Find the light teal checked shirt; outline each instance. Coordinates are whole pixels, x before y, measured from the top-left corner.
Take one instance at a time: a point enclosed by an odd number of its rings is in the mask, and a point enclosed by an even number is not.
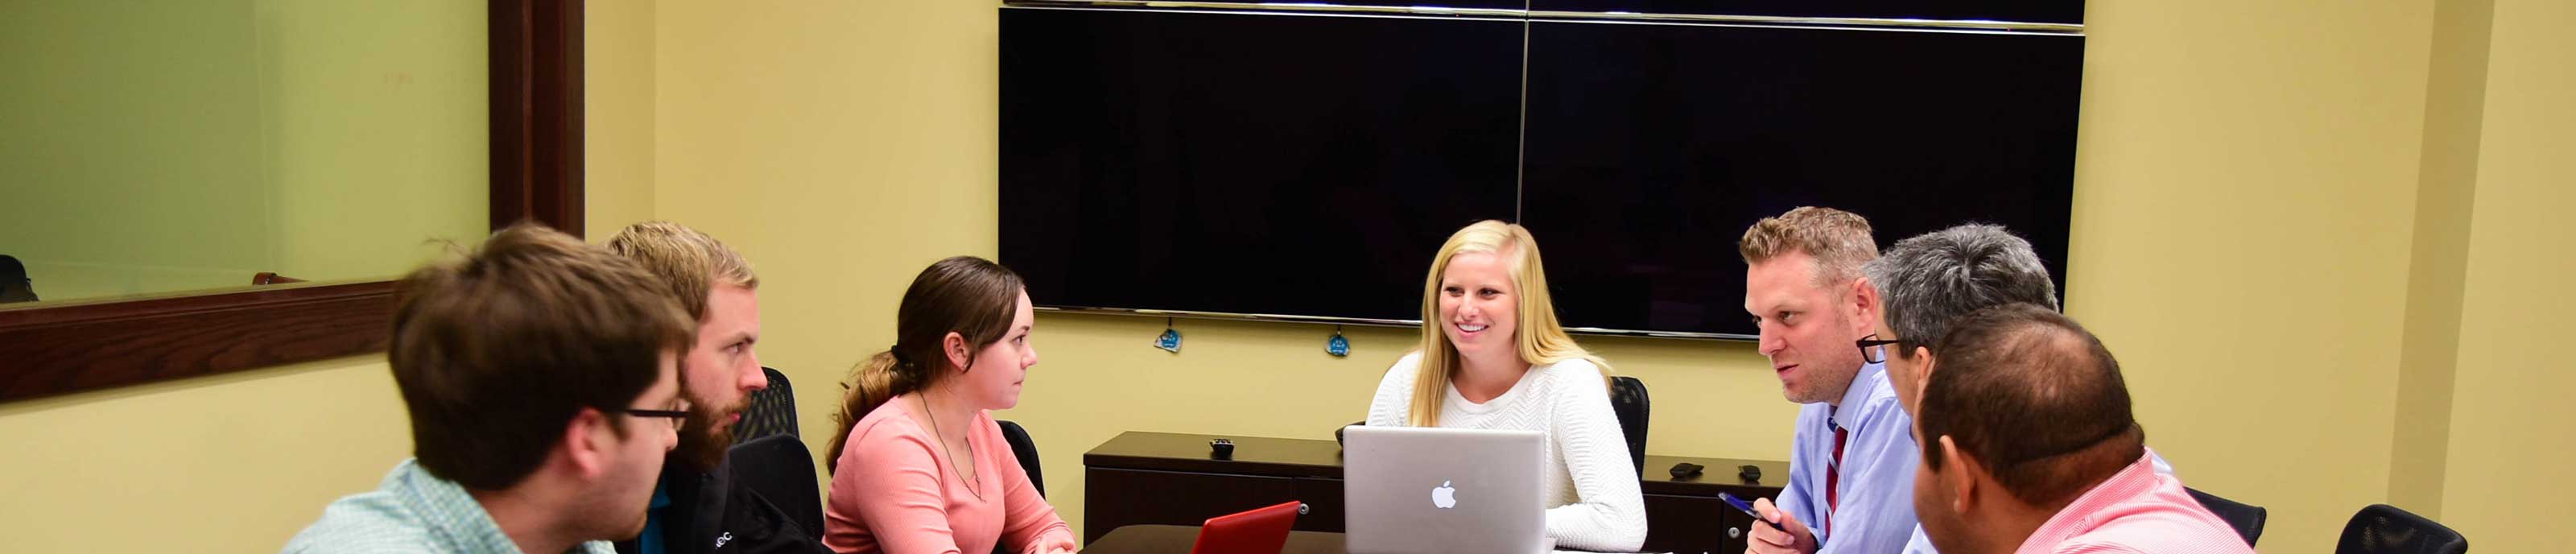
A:
[[[420,470],[415,460],[407,459],[386,475],[377,490],[345,497],[330,504],[320,519],[289,540],[282,552],[293,554],[316,554],[345,552],[446,553],[520,553],[519,549],[463,487]],[[612,543],[606,541],[589,541],[570,551],[585,554],[615,554]]]

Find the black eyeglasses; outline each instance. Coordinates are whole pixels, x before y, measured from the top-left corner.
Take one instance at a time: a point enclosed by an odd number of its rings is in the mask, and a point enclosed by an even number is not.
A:
[[[1898,340],[1885,340],[1877,339],[1878,335],[1870,334],[1856,341],[1856,345],[1861,352],[1866,363],[1882,363],[1886,361],[1883,352],[1879,347],[1887,345],[1897,345],[1902,342]]]
[[[689,412],[682,410],[672,410],[629,408],[612,409],[608,411],[621,412],[631,416],[642,417],[667,418],[675,429],[681,427],[686,421]]]

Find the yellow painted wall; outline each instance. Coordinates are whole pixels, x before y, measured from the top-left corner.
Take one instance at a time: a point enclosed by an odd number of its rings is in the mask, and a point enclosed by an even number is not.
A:
[[[2483,126],[2463,300],[2442,520],[2467,535],[2476,552],[2542,552],[2568,549],[2560,518],[2576,511],[2576,477],[2565,470],[2576,457],[2576,405],[2565,398],[2576,382],[2564,354],[2566,340],[2576,329],[2566,317],[2576,311],[2576,293],[2567,282],[2576,269],[2576,234],[2566,219],[2576,204],[2576,104],[2576,33],[2570,33],[2576,7],[2559,0],[2494,0]]]
[[[626,225],[653,218],[655,119],[655,20],[657,2],[651,0],[586,3],[584,16],[585,124],[585,236],[594,242],[604,241]]]
[[[2386,498],[2431,31],[2432,2],[2389,2],[2182,0],[2090,3],[2067,306],[2119,356],[2150,444],[2173,462],[2184,481],[2200,489],[2270,509],[2264,549],[2285,552],[2328,552],[2344,520],[2357,508]]]
[[[388,369],[380,357],[357,357],[47,399],[0,404],[0,444],[9,445],[0,481],[0,536],[9,537],[8,550],[22,552],[275,552],[292,535],[319,516],[324,505],[341,496],[372,489],[385,472],[410,453],[408,423]]]
[[[2454,383],[2473,196],[2476,187],[2479,135],[2482,124],[2493,0],[2436,0],[2432,56],[2428,72],[2425,124],[2408,279],[2408,287],[2388,483],[2388,503],[2434,518],[2440,515],[2454,395]]]

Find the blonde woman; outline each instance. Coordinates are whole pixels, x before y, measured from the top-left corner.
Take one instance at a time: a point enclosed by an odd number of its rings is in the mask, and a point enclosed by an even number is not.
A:
[[[1370,408],[1367,425],[1532,430],[1546,433],[1543,496],[1548,502],[1547,531],[1559,547],[1603,551],[1636,551],[1648,532],[1638,480],[1608,394],[1608,364],[1573,342],[1555,318],[1536,241],[1523,226],[1488,220],[1469,225],[1452,235],[1438,252],[1426,280],[1422,311],[1421,346],[1396,362],[1384,375]]]

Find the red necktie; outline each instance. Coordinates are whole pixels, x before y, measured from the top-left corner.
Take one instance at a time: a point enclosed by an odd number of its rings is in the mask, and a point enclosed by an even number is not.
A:
[[[1834,426],[1836,441],[1833,452],[1833,458],[1828,467],[1827,495],[1828,499],[1828,510],[1824,525],[1825,532],[1830,535],[1833,522],[1838,519],[1838,471],[1843,455],[1847,438],[1847,430],[1838,426]]]

